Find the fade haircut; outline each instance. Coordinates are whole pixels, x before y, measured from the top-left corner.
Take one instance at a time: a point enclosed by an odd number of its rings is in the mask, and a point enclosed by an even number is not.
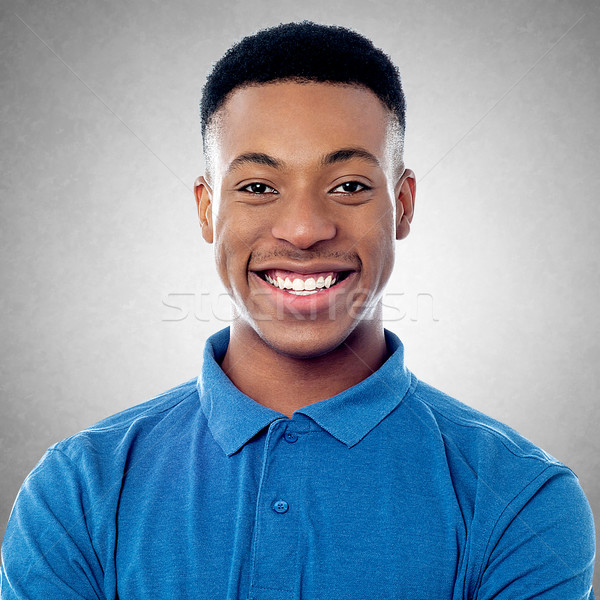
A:
[[[289,23],[262,30],[243,39],[231,47],[213,67],[204,86],[200,106],[203,145],[204,151],[207,156],[207,138],[213,117],[223,105],[233,90],[243,87],[278,81],[292,81],[300,83],[320,82],[359,85],[370,89],[391,112],[395,118],[394,129],[399,133],[400,153],[403,145],[405,126],[405,100],[398,69],[383,51],[375,47],[371,41],[355,31],[339,26],[327,26],[308,21]]]

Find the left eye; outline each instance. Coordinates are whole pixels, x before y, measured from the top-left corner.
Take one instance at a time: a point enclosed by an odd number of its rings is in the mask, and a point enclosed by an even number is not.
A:
[[[245,191],[254,194],[259,194],[278,193],[275,189],[263,183],[257,182],[253,182],[241,188],[241,191]]]
[[[357,181],[348,181],[337,186],[330,192],[335,193],[344,193],[349,194],[371,189],[370,187],[364,184]]]

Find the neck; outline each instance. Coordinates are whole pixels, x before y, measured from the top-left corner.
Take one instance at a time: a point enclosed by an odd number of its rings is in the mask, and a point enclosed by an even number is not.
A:
[[[224,372],[239,390],[259,403],[291,418],[293,411],[338,394],[362,381],[373,373],[384,363],[388,356],[383,327],[380,323],[378,327],[356,328],[343,343],[325,354],[314,358],[298,358],[281,354],[267,344],[252,329],[241,331],[232,326],[229,345],[221,366]]]

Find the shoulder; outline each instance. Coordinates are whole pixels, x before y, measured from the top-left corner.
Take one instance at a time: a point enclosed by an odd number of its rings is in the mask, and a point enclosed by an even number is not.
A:
[[[196,379],[192,379],[149,400],[108,417],[89,427],[50,446],[25,480],[19,492],[15,506],[16,510],[29,514],[44,513],[44,507],[60,504],[60,510],[73,510],[77,513],[87,514],[94,506],[93,514],[100,514],[114,500],[118,499],[119,490],[131,466],[139,463],[141,456],[152,462],[164,448],[173,449],[173,440],[179,438],[182,430],[189,428],[189,422],[202,413],[197,401]]]
[[[102,591],[107,581],[106,565],[110,565],[116,541],[115,520],[124,483],[133,466],[139,464],[141,455],[154,461],[156,451],[173,446],[165,432],[178,436],[177,423],[183,424],[199,403],[194,401],[197,394],[195,378],[150,400],[109,417],[51,446],[25,480],[14,503],[2,546],[2,569],[0,573],[0,583],[20,597],[64,597],[64,581],[68,581],[73,593],[70,597],[104,597]]]
[[[410,397],[406,399],[407,408],[412,417],[426,433],[431,445],[438,454],[442,454],[447,473],[457,499],[461,505],[471,507],[468,511],[474,523],[478,521],[491,524],[521,510],[531,499],[537,496],[540,503],[549,508],[558,502],[575,507],[586,501],[575,473],[567,466],[509,426],[494,419],[444,393],[425,382],[419,381]]]
[[[112,415],[50,446],[25,481],[25,486],[33,480],[42,481],[49,485],[53,482],[58,485],[64,477],[72,477],[86,487],[94,488],[91,493],[98,492],[100,487],[119,480],[137,456],[144,454],[150,458],[163,447],[169,446],[171,439],[180,436],[182,431],[189,427],[191,420],[203,418],[196,385],[197,377],[175,387],[149,400]]]
[[[429,416],[434,423],[448,446],[479,461],[504,455],[508,461],[525,465],[530,464],[532,469],[543,469],[551,466],[566,468],[564,464],[509,426],[459,401],[429,384],[419,380],[410,399],[411,403]]]
[[[158,395],[147,401],[124,410],[108,417],[100,421],[81,432],[90,432],[121,429],[130,427],[134,422],[145,419],[158,418],[174,408],[182,402],[197,393],[197,378],[193,378],[170,389]]]
[[[439,439],[452,488],[470,532],[470,551],[477,566],[470,582],[476,582],[482,598],[514,598],[530,592],[540,585],[539,591],[560,590],[557,597],[588,597],[583,593],[590,588],[595,548],[593,518],[588,501],[574,472],[564,464],[507,425],[492,418],[423,382],[419,381],[407,402],[407,407]],[[531,581],[541,574],[545,583]],[[497,597],[499,590],[506,590]]]

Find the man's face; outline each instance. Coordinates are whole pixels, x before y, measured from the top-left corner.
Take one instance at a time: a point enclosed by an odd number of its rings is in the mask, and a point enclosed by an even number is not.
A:
[[[412,215],[414,192],[414,174],[403,170],[389,111],[371,91],[359,86],[280,82],[236,89],[220,110],[209,141],[211,177],[199,178],[195,189],[204,239],[215,244],[217,270],[235,305],[233,333],[259,337],[269,347],[285,355],[306,358],[332,351],[350,336],[361,336],[380,326],[382,293],[394,265],[394,240],[406,236]]]

